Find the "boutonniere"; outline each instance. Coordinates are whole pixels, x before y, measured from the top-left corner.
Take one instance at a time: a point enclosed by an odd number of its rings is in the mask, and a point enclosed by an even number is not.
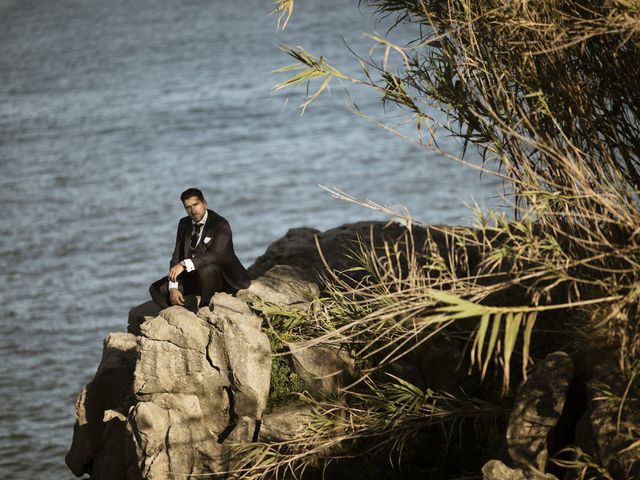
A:
[[[203,241],[205,243],[203,244],[207,244],[211,241],[211,237],[205,237]]]

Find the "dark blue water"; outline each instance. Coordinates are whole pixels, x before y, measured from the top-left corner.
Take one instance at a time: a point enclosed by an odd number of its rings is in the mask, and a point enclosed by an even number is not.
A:
[[[497,182],[426,151],[381,130],[348,112],[339,83],[301,116],[295,106],[302,102],[302,89],[285,103],[287,94],[271,88],[284,78],[269,72],[291,61],[278,50],[278,43],[301,44],[349,72],[357,71],[342,38],[364,55],[370,43],[361,33],[375,30],[368,9],[359,10],[356,0],[301,1],[286,32],[276,32],[271,0],[224,1],[220,0],[0,0],[0,252],[2,271],[0,342],[0,392],[0,479],[72,478],[62,461],[72,438],[74,397],[97,369],[105,333],[125,329],[128,308],[147,299],[147,286],[165,272],[178,218],[183,215],[178,193],[190,185],[202,187],[212,207],[231,221],[237,253],[247,266],[290,227],[309,226],[326,229],[346,222],[383,217],[361,207],[335,200],[317,185],[339,188],[356,197],[398,207],[406,206],[416,219],[430,223],[468,223],[471,216],[463,202],[486,202],[498,192]],[[363,110],[380,117],[383,113],[377,97],[355,90],[353,98]],[[443,137],[440,144],[455,154],[460,148]]]

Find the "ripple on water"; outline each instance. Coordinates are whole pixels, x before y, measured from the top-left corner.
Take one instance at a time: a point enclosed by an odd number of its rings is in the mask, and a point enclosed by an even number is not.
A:
[[[341,189],[355,196],[408,207],[421,221],[461,223],[467,213],[460,202],[473,196],[483,199],[495,195],[496,182],[480,183],[476,172],[465,172],[436,155],[427,153],[375,128],[346,111],[339,87],[310,107],[302,118],[294,107],[301,102],[301,92],[292,95],[285,109],[286,94],[272,91],[272,85],[283,78],[268,72],[289,62],[277,47],[277,42],[306,45],[348,71],[354,60],[344,48],[341,35],[364,55],[368,46],[360,31],[374,31],[367,14],[340,0],[301,3],[298,13],[284,33],[276,33],[268,2],[249,0],[250,8],[237,2],[192,1],[161,5],[151,0],[125,2],[118,0],[59,0],[55,2],[0,2],[0,39],[3,62],[12,68],[0,70],[0,258],[3,264],[2,317],[0,324],[0,389],[0,472],[13,480],[40,478],[72,479],[62,461],[72,439],[74,397],[95,372],[101,358],[103,337],[110,331],[125,331],[128,309],[148,299],[147,286],[165,273],[175,238],[175,221],[185,214],[176,196],[185,186],[202,185],[211,206],[231,221],[237,253],[247,266],[290,227],[310,226],[323,230],[360,219],[385,217],[331,198],[318,184]],[[379,99],[355,91],[353,97],[365,112],[380,115]],[[445,138],[441,142],[455,152],[458,147]]]

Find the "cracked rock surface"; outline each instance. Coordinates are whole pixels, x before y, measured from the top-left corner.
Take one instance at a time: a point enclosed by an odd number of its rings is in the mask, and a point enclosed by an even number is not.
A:
[[[213,311],[203,307],[196,313],[177,306],[163,310],[155,317],[148,316],[139,326],[139,335],[121,333],[108,335],[102,361],[95,377],[79,395],[76,406],[77,420],[72,447],[66,459],[68,465],[77,477],[87,473],[94,479],[124,480],[143,479],[163,479],[181,476],[224,472],[230,467],[229,442],[252,440],[268,399],[271,359],[268,337],[261,330],[261,319],[252,313],[244,302],[228,294],[218,293],[212,301]]]
[[[574,371],[574,365],[569,355],[563,352],[555,352],[550,354],[534,368],[529,377],[518,390],[509,421],[506,438],[509,455],[517,465],[531,467],[544,472],[548,456],[548,436],[557,423],[562,413],[568,388]]]

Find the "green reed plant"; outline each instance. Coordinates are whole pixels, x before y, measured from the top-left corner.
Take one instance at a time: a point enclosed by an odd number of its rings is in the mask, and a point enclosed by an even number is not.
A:
[[[347,408],[337,400],[319,400],[306,394],[301,394],[299,400],[313,407],[312,413],[308,415],[307,427],[290,440],[277,443],[261,443],[245,444],[239,447],[238,454],[242,456],[241,463],[249,466],[235,473],[247,479],[286,478],[302,478],[308,470],[324,470],[339,462],[368,455],[382,454],[389,457],[391,463],[400,463],[404,452],[419,433],[427,429],[434,431],[432,435],[434,441],[439,441],[438,431],[446,433],[463,419],[479,423],[509,413],[505,408],[479,399],[469,398],[462,399],[455,396],[430,390],[424,391],[397,377],[391,377],[386,381],[366,381],[357,393],[352,390]],[[361,470],[368,471],[365,465]]]
[[[640,348],[637,332],[638,268],[640,260],[638,200],[640,143],[639,115],[640,103],[640,20],[636,1],[610,1],[515,2],[503,0],[462,2],[376,0],[368,2],[382,15],[396,15],[396,21],[421,27],[415,41],[403,47],[381,38],[371,38],[384,52],[380,61],[370,58],[361,64],[367,69],[363,78],[347,77],[298,47],[287,49],[297,60],[298,75],[279,85],[308,84],[313,77],[335,78],[376,89],[385,101],[403,106],[421,129],[417,140],[435,148],[442,129],[476,147],[487,165],[496,165],[513,190],[517,221],[495,224],[510,240],[491,256],[495,268],[509,263],[516,282],[526,282],[533,306],[560,300],[579,309],[586,302],[607,303],[608,309],[599,308],[597,325],[607,331],[607,340],[618,347],[618,360],[624,373],[637,370]],[[397,55],[400,67],[394,72],[387,69],[389,55]],[[447,114],[448,122],[438,122],[430,113],[436,108]]]
[[[473,432],[467,451],[475,449],[481,426],[494,423],[509,413],[503,404],[489,402],[460,391],[454,392],[425,391],[400,378],[385,373],[386,368],[437,335],[450,335],[448,328],[463,320],[482,318],[474,334],[473,359],[482,365],[484,376],[493,358],[503,365],[505,391],[509,384],[509,367],[518,336],[524,345],[519,356],[527,358],[531,332],[537,311],[524,307],[489,307],[448,292],[467,292],[474,274],[464,250],[477,242],[471,229],[447,229],[451,243],[459,246],[458,254],[442,258],[433,239],[427,236],[424,245],[416,246],[410,227],[400,238],[380,244],[359,242],[352,251],[351,258],[359,265],[343,272],[327,271],[323,297],[316,299],[301,321],[299,312],[287,312],[258,300],[251,306],[267,316],[269,329],[276,325],[282,337],[299,345],[336,344],[354,351],[359,373],[356,381],[328,399],[314,398],[304,391],[296,399],[313,407],[307,427],[293,438],[279,443],[254,443],[239,447],[240,464],[250,466],[238,473],[245,478],[301,478],[306,470],[328,468],[336,462],[384,451],[392,465],[402,464],[407,451],[411,451],[421,432],[438,427],[429,438],[445,446],[460,428]],[[519,333],[519,322],[528,323]],[[294,327],[282,330],[283,323]]]
[[[494,212],[478,213],[477,229],[452,229],[446,232],[446,252],[441,252],[429,242],[417,246],[411,238],[382,245],[367,245],[355,252],[365,278],[355,272],[328,273],[328,298],[314,315],[332,328],[309,335],[308,342],[333,340],[352,344],[362,365],[362,384],[368,384],[374,373],[436,335],[467,335],[470,362],[482,378],[496,364],[502,371],[503,394],[508,393],[515,365],[526,376],[537,317],[554,310],[569,317],[590,342],[601,342],[610,348],[625,386],[619,394],[623,405],[640,397],[640,326],[638,309],[640,297],[640,8],[636,0],[568,0],[537,2],[503,0],[459,1],[416,0],[370,0],[378,15],[415,29],[415,40],[399,46],[382,37],[371,36],[374,47],[369,58],[359,58],[364,74],[358,78],[342,73],[322,57],[312,55],[300,47],[283,47],[297,62],[278,71],[292,75],[276,88],[306,87],[303,110],[335,79],[345,84],[367,87],[379,93],[383,103],[399,105],[416,127],[415,142],[459,162],[501,178],[508,184],[514,213],[512,219]],[[639,448],[637,423],[621,405],[619,424],[631,431],[628,448]],[[462,158],[438,148],[438,140],[444,133],[459,138],[464,146]],[[475,148],[483,162],[481,167],[463,159],[468,148]],[[285,22],[292,13],[292,0],[278,2]],[[407,138],[392,125],[382,126]],[[400,213],[410,230],[412,221]],[[601,471],[589,464],[589,471]]]
[[[266,324],[266,333],[268,337],[272,356],[269,397],[267,404],[266,413],[270,413],[275,407],[289,402],[296,393],[304,391],[307,387],[304,381],[297,375],[292,367],[288,343],[300,337],[300,333],[304,326],[305,321],[308,316],[307,312],[292,308],[287,309],[273,303],[263,301],[260,297],[253,295],[248,298],[248,304],[252,310],[261,316]]]

